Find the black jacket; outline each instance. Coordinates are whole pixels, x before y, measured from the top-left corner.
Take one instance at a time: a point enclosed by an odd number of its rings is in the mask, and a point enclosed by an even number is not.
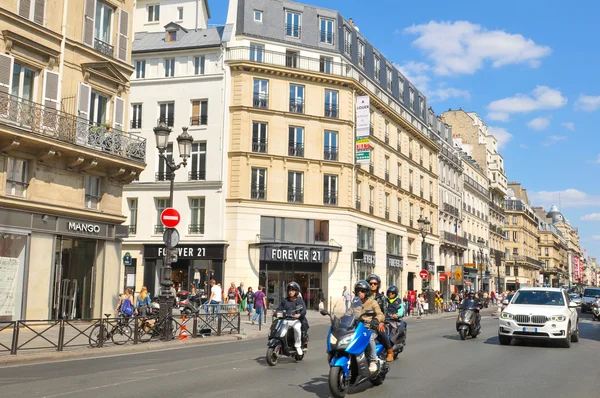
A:
[[[389,300],[386,300],[386,314],[385,312],[386,317],[390,316],[390,317],[395,314],[398,314],[398,311],[402,302],[402,300],[397,298],[394,302],[390,302]]]
[[[299,319],[303,327],[306,331],[308,328],[308,323],[306,317],[306,307],[305,303],[302,298],[298,297],[295,301],[289,300],[291,298],[287,297],[281,301],[276,311],[285,311],[289,314],[296,314],[296,313],[300,314]]]

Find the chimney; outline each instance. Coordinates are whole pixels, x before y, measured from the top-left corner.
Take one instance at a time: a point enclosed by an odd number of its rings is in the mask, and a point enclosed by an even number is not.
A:
[[[354,27],[354,23],[353,18],[350,18],[349,20],[349,24]]]

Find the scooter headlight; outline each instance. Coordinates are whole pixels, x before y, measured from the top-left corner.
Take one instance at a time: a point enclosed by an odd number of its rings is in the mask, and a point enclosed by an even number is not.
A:
[[[338,345],[339,347],[348,345],[351,341],[352,339],[352,335],[350,335],[345,337],[340,340]]]

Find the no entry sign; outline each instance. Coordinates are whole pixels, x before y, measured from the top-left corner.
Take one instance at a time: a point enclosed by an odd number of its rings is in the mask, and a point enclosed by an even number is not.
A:
[[[429,275],[428,271],[426,270],[421,270],[419,274],[420,278],[423,279],[427,279]]]
[[[168,228],[173,228],[177,226],[179,224],[180,220],[180,215],[178,211],[176,209],[172,208],[166,208],[161,214],[161,221],[164,226]]]

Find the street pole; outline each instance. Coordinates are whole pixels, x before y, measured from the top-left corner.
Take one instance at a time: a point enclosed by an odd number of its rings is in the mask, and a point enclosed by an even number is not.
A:
[[[500,291],[500,267],[496,260],[497,274],[497,288],[496,293],[499,293]]]

